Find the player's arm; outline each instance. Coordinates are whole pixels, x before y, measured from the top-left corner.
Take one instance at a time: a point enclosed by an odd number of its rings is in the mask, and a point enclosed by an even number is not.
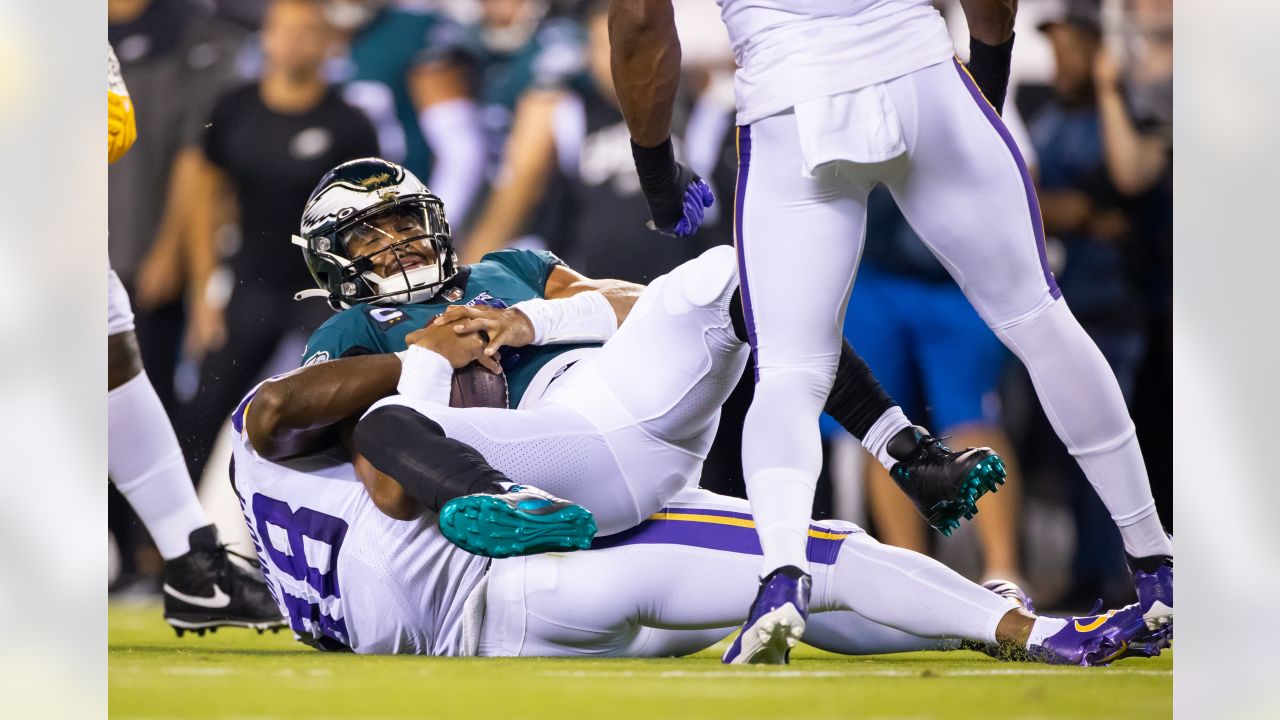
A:
[[[250,442],[257,453],[268,460],[279,460],[306,454],[334,444],[336,426],[343,421],[357,417],[376,401],[395,393],[400,378],[401,360],[394,353],[351,357],[308,365],[265,383],[259,388],[246,412],[245,427]]]
[[[432,192],[443,199],[455,223],[462,224],[484,181],[486,158],[486,139],[475,100],[472,96],[464,66],[456,62],[435,61],[417,64],[410,72],[407,81],[423,134],[436,159],[427,183]]]
[[[607,302],[615,318],[615,326],[619,326],[624,322],[635,303],[644,289],[643,285],[615,279],[591,279],[564,265],[557,265],[550,274],[544,289],[544,298],[549,301],[572,298],[581,293],[590,292],[599,293]]]
[[[452,327],[458,335],[483,334],[486,339],[485,354],[492,357],[503,347],[576,343],[604,343],[611,337],[628,315],[645,287],[621,280],[588,278],[559,263],[548,274],[543,297],[524,301],[503,309],[482,306],[452,306],[434,320],[433,324]]]
[[[465,237],[461,249],[462,261],[466,264],[476,263],[486,254],[503,249],[523,229],[549,183],[555,164],[554,119],[556,108],[565,96],[559,91],[535,90],[525,94],[518,103],[511,130],[505,145],[502,168],[486,203],[471,232]]]
[[[982,93],[998,112],[1002,112],[1010,75],[1011,54],[1014,41],[1014,22],[1017,10],[1017,0],[960,0],[970,32],[970,59],[967,67]]]
[[[420,347],[444,358],[453,369],[478,361],[494,372],[502,371],[497,362],[480,354],[485,344],[478,336],[458,336],[447,329],[429,326],[406,337],[411,349],[402,354],[362,355],[307,365],[265,383],[259,388],[246,412],[245,427],[251,443],[258,454],[272,461],[309,453],[333,444],[338,438],[334,433],[341,423],[357,418],[375,402],[393,394],[415,395],[415,389],[423,383],[418,374],[434,370],[429,363],[421,363],[412,346]]]
[[[712,204],[714,198],[708,185],[687,167],[675,161],[671,136],[671,119],[679,83],[681,52],[671,0],[611,0],[609,11],[612,74],[620,107],[631,134],[633,155],[641,185],[652,217],[652,228],[681,238],[693,235],[701,224],[704,210]]]

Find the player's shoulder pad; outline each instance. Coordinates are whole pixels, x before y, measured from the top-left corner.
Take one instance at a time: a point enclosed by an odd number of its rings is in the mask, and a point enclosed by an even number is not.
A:
[[[481,263],[490,262],[504,267],[539,292],[543,290],[550,275],[554,268],[565,263],[551,251],[519,248],[510,248],[489,253],[482,257]]]

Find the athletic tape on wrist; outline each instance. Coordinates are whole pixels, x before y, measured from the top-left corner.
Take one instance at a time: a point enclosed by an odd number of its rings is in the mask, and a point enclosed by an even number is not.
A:
[[[400,395],[444,405],[449,405],[453,369],[449,362],[440,354],[418,345],[412,345],[407,350],[396,353],[402,363],[400,376],[397,386],[397,391]]]
[[[606,298],[599,291],[587,291],[565,298],[552,300],[534,299],[517,303],[513,307],[529,318],[534,331],[534,345],[569,343],[596,342],[604,343],[617,331],[617,319],[614,311]]]

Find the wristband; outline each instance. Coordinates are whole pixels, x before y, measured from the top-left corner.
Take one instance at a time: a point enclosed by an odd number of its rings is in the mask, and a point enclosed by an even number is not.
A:
[[[453,369],[449,362],[439,353],[417,345],[411,345],[404,351],[394,353],[400,358],[402,365],[396,391],[401,395],[442,405],[449,406]]]
[[[534,331],[533,345],[569,343],[606,342],[617,330],[616,314],[606,298],[599,291],[585,291],[566,298],[552,300],[534,299],[521,302],[511,306],[529,319]]]
[[[648,197],[669,190],[679,172],[679,167],[675,160],[672,139],[669,137],[656,147],[646,147],[638,145],[632,140],[631,145],[633,158],[642,189]]]
[[[967,67],[976,84],[998,113],[1002,113],[1010,76],[1011,56],[1015,35],[1011,34],[1010,38],[1003,44],[996,46],[991,46],[971,37],[970,42],[970,58]]]

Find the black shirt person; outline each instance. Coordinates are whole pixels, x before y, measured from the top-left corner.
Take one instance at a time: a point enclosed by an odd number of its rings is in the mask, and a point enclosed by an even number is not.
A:
[[[378,154],[376,133],[363,113],[344,102],[322,73],[334,36],[320,4],[303,0],[275,0],[268,10],[261,35],[265,61],[261,81],[224,94],[213,107],[203,142],[206,169],[197,243],[190,249],[188,263],[194,289],[188,323],[186,350],[191,357],[202,359],[198,391],[184,410],[179,433],[194,477],[201,471],[219,429],[238,397],[269,371],[266,365],[286,343],[300,344],[330,313],[323,303],[294,303],[293,293],[312,284],[290,240],[316,178],[341,161]],[[238,240],[218,229],[238,214]]]

